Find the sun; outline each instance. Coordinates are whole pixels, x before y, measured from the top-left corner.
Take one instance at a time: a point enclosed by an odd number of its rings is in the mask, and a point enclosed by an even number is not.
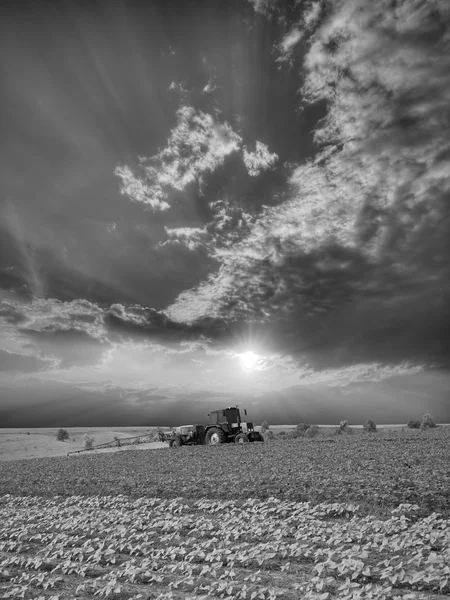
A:
[[[258,355],[251,351],[247,351],[238,355],[242,366],[247,369],[253,369],[255,366],[258,360]]]

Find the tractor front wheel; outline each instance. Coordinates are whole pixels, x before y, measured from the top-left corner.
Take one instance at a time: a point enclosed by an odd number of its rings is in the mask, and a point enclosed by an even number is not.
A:
[[[220,428],[213,427],[207,431],[206,438],[206,444],[209,445],[217,445],[221,444],[225,442],[225,435],[224,431]]]
[[[178,437],[172,438],[169,442],[169,444],[170,448],[179,447],[182,445],[180,437],[176,436]]]
[[[234,440],[236,444],[244,444],[249,442],[249,440],[248,436],[244,433],[240,433],[238,434],[237,434]]]

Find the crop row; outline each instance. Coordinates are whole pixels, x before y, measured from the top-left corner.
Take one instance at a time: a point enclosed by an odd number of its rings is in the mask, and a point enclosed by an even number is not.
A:
[[[373,435],[276,441],[260,444],[184,447],[176,449],[138,450],[115,453],[6,462],[0,465],[0,494],[52,496],[57,495],[126,495],[134,497],[198,498],[243,499],[250,497],[265,499],[271,496],[286,500],[317,503],[326,502],[352,502],[366,508],[366,513],[385,514],[402,503],[417,504],[425,515],[437,510],[447,516],[450,512],[450,427],[427,432],[408,431],[406,435],[385,435],[381,432]]]
[[[289,502],[278,499],[237,501],[197,500],[116,497],[20,498],[7,495],[0,498],[0,588],[3,598],[71,598],[104,597],[137,598],[145,592],[145,598],[212,598],[244,599],[307,598],[426,598],[433,593],[450,593],[450,521],[435,513],[423,519],[417,506],[403,505],[392,511],[388,520],[359,515],[357,507],[350,504],[318,504]]]

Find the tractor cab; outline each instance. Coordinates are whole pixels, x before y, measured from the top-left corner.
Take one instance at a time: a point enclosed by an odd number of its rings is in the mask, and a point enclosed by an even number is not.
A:
[[[206,430],[206,435],[205,440],[207,445],[214,445],[229,442],[244,443],[248,441],[263,441],[262,437],[258,432],[254,431],[253,423],[246,422],[242,422],[239,408],[236,406],[213,411],[208,414],[209,420]],[[244,410],[245,417],[248,411]]]
[[[208,425],[224,425],[229,424],[233,428],[238,428],[241,422],[240,411],[238,407],[229,407],[221,410],[213,411],[208,414],[209,420]]]

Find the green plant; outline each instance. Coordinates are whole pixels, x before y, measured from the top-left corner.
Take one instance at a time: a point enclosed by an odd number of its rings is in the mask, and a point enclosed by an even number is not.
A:
[[[363,426],[364,430],[368,432],[375,432],[377,429],[377,427],[374,421],[370,419],[368,420],[367,420]]]
[[[419,429],[421,425],[421,424],[420,420],[410,420],[407,425],[408,428],[413,429]]]
[[[66,441],[68,438],[69,440],[69,435],[67,431],[67,430],[60,428],[57,433],[57,440],[60,441]]]
[[[265,439],[268,439],[273,440],[275,437],[275,435],[273,431],[269,430],[267,430],[264,434]]]
[[[436,427],[436,423],[434,419],[430,413],[425,413],[422,417],[420,427],[423,429],[429,428]]]
[[[261,425],[261,433],[263,433],[268,430],[269,430],[269,425],[267,421],[265,419]]]

